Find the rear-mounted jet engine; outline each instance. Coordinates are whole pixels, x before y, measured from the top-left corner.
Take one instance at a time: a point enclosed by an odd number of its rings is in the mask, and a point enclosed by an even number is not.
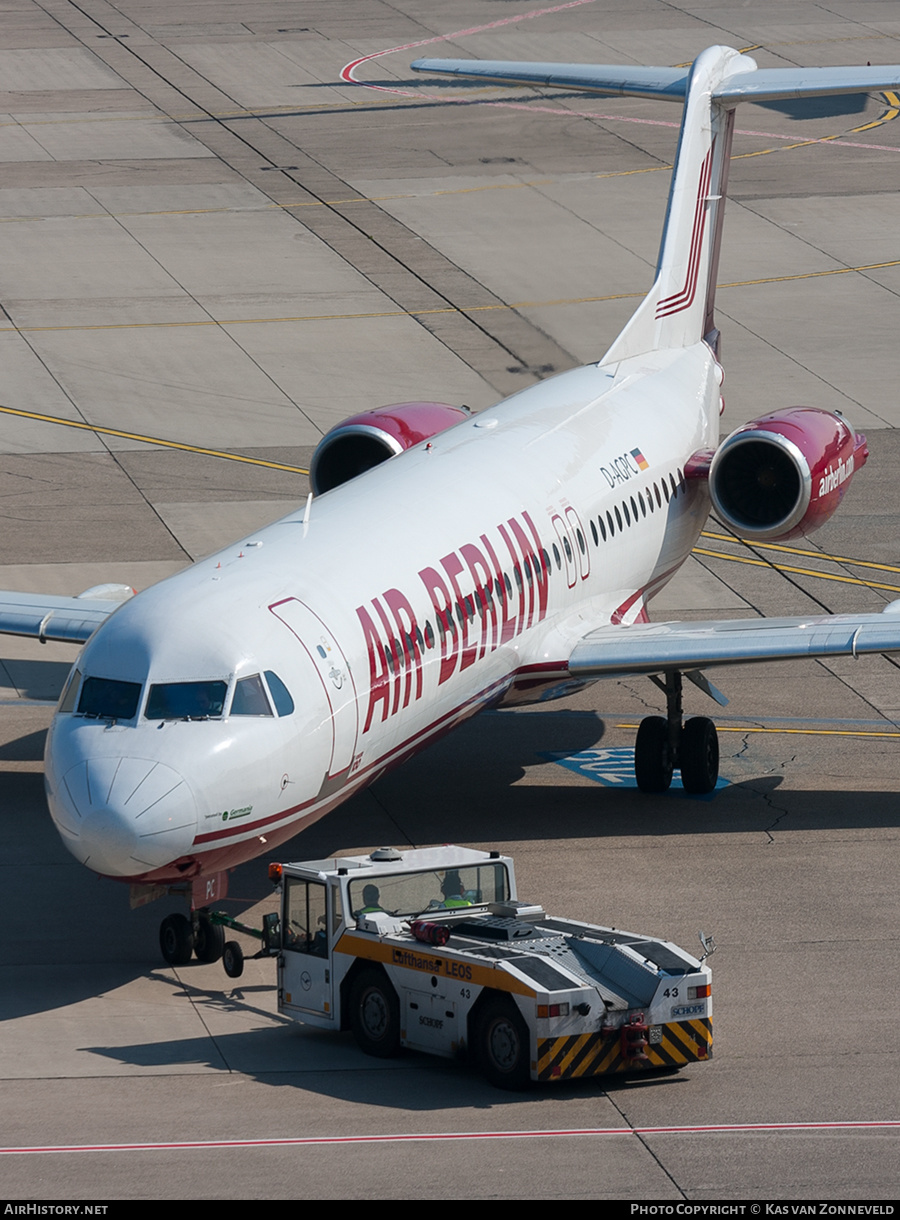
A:
[[[310,471],[310,484],[314,495],[319,495],[343,484],[360,474],[470,417],[471,411],[468,407],[428,402],[411,402],[385,406],[351,417],[329,431],[320,442],[313,455]]]
[[[754,420],[735,430],[718,448],[709,467],[709,488],[713,505],[722,522],[747,539],[760,541],[789,538],[810,533],[822,526],[837,509],[855,471],[863,465],[869,455],[865,436],[855,432],[840,415],[813,407],[792,407]]]

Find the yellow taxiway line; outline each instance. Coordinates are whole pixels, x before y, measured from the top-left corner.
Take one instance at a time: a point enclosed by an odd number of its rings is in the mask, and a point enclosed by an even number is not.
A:
[[[126,431],[4,406],[0,406],[0,413],[7,415],[88,431],[95,433],[183,451],[305,475],[309,473],[306,469],[225,451],[221,451]]]
[[[0,333],[33,333],[67,331],[116,331],[126,329],[160,329],[234,326],[364,320],[383,318],[416,318],[442,314],[459,313],[465,315],[494,311],[539,309],[640,298],[646,294],[641,291],[602,295],[525,301],[472,306],[449,306],[407,311],[401,309],[359,312],[248,318],[202,319],[198,320],[16,326],[13,322],[0,326]],[[869,264],[723,283],[716,286],[720,290],[818,278],[900,266],[900,259]]]
[[[798,735],[819,735],[866,738],[870,737],[879,738],[900,738],[900,731],[803,729],[797,728],[724,726],[717,722],[716,727],[719,733],[727,732],[740,734],[755,733]],[[639,723],[619,723],[615,727],[623,729],[639,729]]]

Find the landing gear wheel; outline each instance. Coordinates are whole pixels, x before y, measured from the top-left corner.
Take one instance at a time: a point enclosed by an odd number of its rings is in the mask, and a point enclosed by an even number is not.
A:
[[[162,955],[168,964],[174,966],[186,965],[190,960],[193,950],[193,935],[190,921],[183,914],[172,914],[163,920],[160,927],[159,939]]]
[[[695,717],[688,720],[683,726],[680,750],[681,773],[683,788],[691,794],[707,794],[715,788],[719,772],[719,748],[716,726],[712,720],[704,717]]]
[[[224,944],[222,955],[223,965],[228,977],[236,979],[242,975],[244,967],[244,955],[240,944],[235,941],[229,941]]]
[[[197,930],[194,936],[193,945],[195,955],[200,962],[211,963],[218,961],[222,956],[225,945],[225,935],[223,927],[212,922],[208,914],[200,913],[198,922]]]
[[[490,1083],[497,1087],[512,1091],[524,1090],[530,1083],[530,1044],[528,1030],[514,1003],[504,998],[496,998],[488,1001],[479,1013],[475,1036],[476,1052],[481,1071]]]
[[[396,1055],[400,1048],[400,1027],[399,1004],[395,991],[385,975],[379,971],[370,969],[362,972],[355,981],[351,992],[350,1011],[351,1027],[358,1044],[365,1053],[382,1058],[389,1058]]]
[[[643,718],[640,724],[635,743],[635,775],[638,787],[644,793],[659,793],[668,789],[671,782],[673,769],[668,746],[668,725],[665,718],[657,716]]]

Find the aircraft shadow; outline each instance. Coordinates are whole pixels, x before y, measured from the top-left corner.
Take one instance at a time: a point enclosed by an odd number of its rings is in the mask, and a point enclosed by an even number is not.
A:
[[[763,108],[773,110],[794,121],[803,121],[811,119],[834,118],[859,114],[864,111],[868,102],[868,95],[863,93],[838,95],[828,97],[795,99],[785,99],[755,103]]]

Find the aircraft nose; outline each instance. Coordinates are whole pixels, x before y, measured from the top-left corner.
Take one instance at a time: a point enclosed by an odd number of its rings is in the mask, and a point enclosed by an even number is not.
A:
[[[85,759],[70,767],[47,792],[52,816],[69,850],[81,862],[100,874],[123,877],[138,875],[169,863],[189,851],[197,829],[197,808],[188,784],[176,770],[158,761],[129,757],[103,757]]]

